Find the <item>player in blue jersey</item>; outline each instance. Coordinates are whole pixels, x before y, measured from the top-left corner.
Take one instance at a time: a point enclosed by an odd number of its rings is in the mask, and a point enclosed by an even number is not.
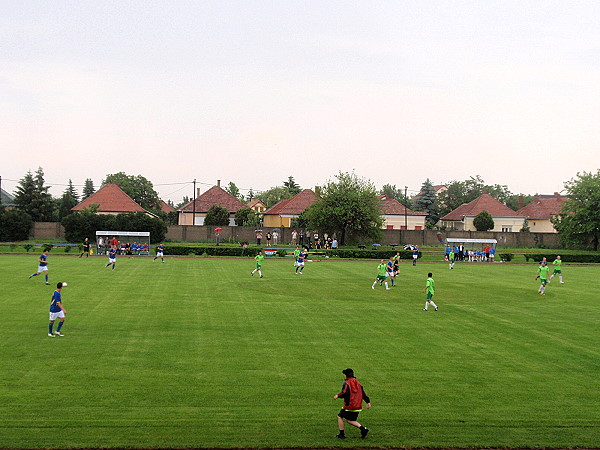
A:
[[[392,256],[387,263],[386,268],[386,276],[391,279],[391,286],[395,286],[395,276],[394,261],[394,257]]]
[[[38,268],[37,272],[30,275],[29,278],[39,275],[43,272],[45,272],[45,284],[49,286],[49,277],[47,257],[48,257],[48,250],[44,250],[42,254],[40,256],[38,262]]]
[[[115,268],[116,262],[116,252],[117,254],[116,247],[115,249],[114,247],[109,250],[109,263],[105,265],[105,268],[111,265],[112,265],[112,270],[116,269]]]
[[[417,245],[415,245],[412,250],[413,263],[413,266],[416,266],[418,257],[419,257],[419,249]]]
[[[49,327],[48,336],[50,337],[61,336],[65,336],[60,332],[64,324],[66,311],[62,304],[62,293],[63,283],[57,283],[57,289],[53,293],[50,306],[49,321]],[[53,326],[56,319],[59,319],[59,323],[56,331],[53,333]]]
[[[303,271],[306,258],[308,254],[308,250],[304,247],[301,252],[298,255],[296,263],[296,274],[303,274]]]
[[[156,256],[153,259],[153,261],[160,257],[163,264],[165,262],[164,259],[164,253],[163,255],[164,250],[164,246],[162,243],[158,245],[157,250]]]

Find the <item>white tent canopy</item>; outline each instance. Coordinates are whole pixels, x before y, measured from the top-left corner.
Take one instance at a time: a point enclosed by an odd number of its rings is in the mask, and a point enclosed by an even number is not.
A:
[[[489,244],[495,247],[497,243],[497,239],[477,239],[457,238],[446,238],[445,241],[448,244],[452,244],[456,243],[457,244],[461,243],[465,245],[470,244],[474,245],[477,244]]]
[[[119,231],[96,231],[96,245],[98,250],[97,254],[107,253],[109,249],[109,241],[113,236],[122,243],[125,241],[135,240],[138,244],[147,244],[143,251],[139,251],[135,254],[150,254],[150,232]],[[132,254],[128,250],[126,254]]]
[[[109,236],[111,237],[115,236],[140,237],[148,237],[149,239],[150,233],[151,232],[141,232],[119,231],[96,231],[96,236]]]

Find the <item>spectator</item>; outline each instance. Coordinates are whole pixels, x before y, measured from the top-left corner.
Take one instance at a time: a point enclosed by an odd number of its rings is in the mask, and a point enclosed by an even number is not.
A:
[[[271,246],[271,244],[272,234],[269,232],[267,232],[266,235],[267,246]]]
[[[298,235],[297,231],[294,229],[291,234],[291,245],[297,245],[297,241]]]
[[[259,247],[261,244],[262,237],[262,233],[261,231],[257,231],[256,234],[256,242]]]
[[[278,237],[279,235],[277,230],[274,230],[272,235],[274,247],[278,245]]]

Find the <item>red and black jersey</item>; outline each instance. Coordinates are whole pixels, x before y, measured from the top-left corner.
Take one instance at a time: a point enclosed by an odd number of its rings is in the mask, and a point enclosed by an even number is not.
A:
[[[370,403],[370,400],[360,382],[355,377],[350,377],[345,380],[341,391],[337,396],[344,399],[344,404],[343,409],[351,411],[362,410],[362,402]]]

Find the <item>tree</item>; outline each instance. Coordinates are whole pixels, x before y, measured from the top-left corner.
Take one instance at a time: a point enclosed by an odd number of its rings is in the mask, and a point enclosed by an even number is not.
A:
[[[216,205],[212,205],[207,212],[204,222],[205,225],[214,226],[225,226],[229,225],[229,217],[230,215],[226,208]]]
[[[250,221],[254,222],[252,216],[256,216],[256,212],[254,211],[250,208],[242,208],[235,212],[235,224],[238,226],[242,226],[246,225]]]
[[[33,177],[30,171],[20,180],[15,193],[14,201],[17,208],[29,214],[34,222],[50,221],[55,207],[51,195],[48,193],[49,187],[45,186],[43,169],[40,166]]]
[[[145,209],[150,210],[160,210],[160,200],[157,192],[154,190],[153,185],[148,179],[140,175],[135,176],[126,174],[123,172],[117,172],[119,173],[107,175],[101,184],[116,184],[137,203]]]
[[[576,177],[565,183],[568,199],[564,203],[560,214],[551,219],[560,236],[561,241],[566,245],[592,249],[597,252],[600,241],[600,169],[595,173],[589,172],[578,173]]]
[[[173,207],[177,210],[183,206],[187,205],[190,201],[190,198],[187,196],[183,196],[182,201]]]
[[[225,189],[226,192],[238,199],[243,199],[243,194],[242,196],[239,189],[234,182],[229,182],[228,186]]]
[[[282,200],[288,199],[292,197],[292,195],[289,190],[285,187],[281,187],[277,186],[279,187],[274,187],[260,193],[255,197],[260,200],[269,208],[275,204]]]
[[[370,237],[377,240],[381,233],[381,228],[383,223],[381,207],[376,188],[370,181],[360,178],[354,173],[340,173],[336,175],[337,181],[329,181],[321,190],[320,200],[312,204],[303,214],[311,228],[321,231],[334,232],[339,233],[341,245],[345,243],[351,238]]]
[[[426,221],[430,226],[434,226],[440,218],[438,203],[436,193],[431,182],[428,178],[423,184],[419,195],[414,204],[414,209],[417,211],[423,211],[427,213]]]
[[[71,179],[69,179],[69,183],[62,196],[59,202],[58,210],[58,214],[59,222],[62,218],[71,213],[71,209],[79,203],[77,191],[73,185]]]
[[[285,188],[286,186],[292,197],[300,192],[301,192],[301,188],[295,181],[293,176],[289,176],[287,181],[282,182]]]
[[[488,231],[494,228],[495,224],[491,215],[487,210],[482,210],[473,220],[473,224],[477,231]]]
[[[5,242],[28,240],[30,232],[33,225],[33,221],[30,215],[23,211],[15,209],[16,210],[7,210],[4,208],[0,208],[0,241]]]
[[[534,195],[521,194],[511,194],[506,200],[505,204],[510,208],[516,211],[522,207],[526,206],[532,202]],[[523,201],[523,205],[522,203],[521,207],[519,203],[522,195]]]
[[[254,192],[252,188],[250,188],[247,196],[247,201],[251,201],[254,197]]]
[[[88,178],[85,181],[83,191],[82,200],[86,199],[90,196],[95,193],[95,190],[94,185],[92,179]]]

